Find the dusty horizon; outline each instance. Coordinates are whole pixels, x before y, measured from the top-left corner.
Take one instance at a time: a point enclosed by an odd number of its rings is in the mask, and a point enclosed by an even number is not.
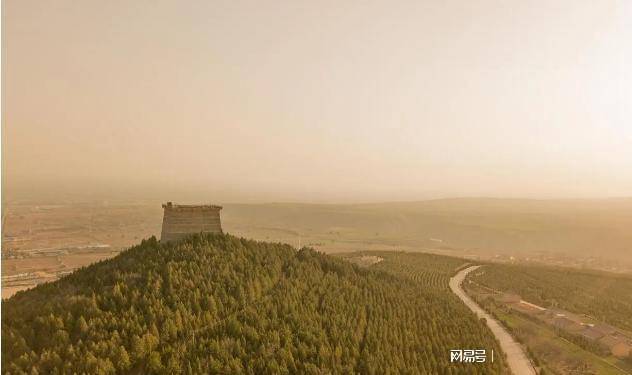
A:
[[[107,203],[116,204],[135,203],[158,206],[163,203],[170,201],[181,204],[264,205],[284,204],[297,205],[330,205],[335,206],[354,205],[409,204],[438,201],[477,201],[483,203],[502,201],[509,203],[539,202],[546,203],[587,203],[608,204],[619,202],[632,203],[632,196],[582,196],[578,197],[544,196],[518,196],[454,195],[434,193],[420,194],[396,198],[388,195],[370,196],[351,196],[340,192],[327,195],[317,194],[271,192],[233,191],[228,190],[214,191],[175,189],[157,190],[155,186],[139,187],[132,191],[125,189],[115,189],[105,187],[80,189],[75,186],[54,185],[47,188],[4,188],[2,198],[4,204],[54,204]]]
[[[360,4],[313,3],[280,1],[266,4],[251,2],[155,2],[143,4],[122,2],[16,1],[3,3],[2,21],[3,97],[3,199],[140,199],[185,201],[350,203],[422,200],[457,197],[534,198],[539,199],[632,197],[632,109],[627,103],[632,95],[632,47],[631,2],[564,1],[555,3],[442,2],[376,1]]]

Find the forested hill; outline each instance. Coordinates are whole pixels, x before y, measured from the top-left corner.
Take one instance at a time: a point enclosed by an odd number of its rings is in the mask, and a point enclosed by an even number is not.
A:
[[[175,244],[161,245],[153,237],[111,259],[83,268],[64,278],[15,295],[2,305],[2,373],[88,373],[92,374],[137,373],[374,373],[491,374],[505,372],[501,359],[494,363],[453,365],[449,363],[449,349],[499,349],[491,333],[452,295],[436,288],[423,288],[413,280],[359,267],[345,261],[304,249],[299,252],[287,245],[258,242],[223,235],[204,235]]]

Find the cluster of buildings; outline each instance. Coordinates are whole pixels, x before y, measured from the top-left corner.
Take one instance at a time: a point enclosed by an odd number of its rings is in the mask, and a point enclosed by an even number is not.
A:
[[[505,303],[511,308],[522,313],[532,316],[555,328],[584,338],[601,346],[609,351],[614,356],[620,358],[632,357],[632,333],[626,332],[610,325],[604,323],[596,322],[589,318],[560,309],[554,308],[545,308],[522,300],[520,296],[515,294],[504,293],[498,296],[498,300]]]

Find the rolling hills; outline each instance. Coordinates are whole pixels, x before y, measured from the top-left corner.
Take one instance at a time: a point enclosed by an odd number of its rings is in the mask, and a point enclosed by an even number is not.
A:
[[[398,373],[489,374],[505,372],[502,357],[493,363],[456,365],[449,363],[449,349],[485,348],[500,351],[491,333],[452,295],[443,289],[442,276],[427,276],[433,282],[427,285],[391,272],[368,269],[305,248],[298,251],[288,245],[253,241],[226,235],[203,235],[174,244],[162,244],[151,238],[111,259],[83,268],[61,279],[15,295],[2,304],[2,367],[4,373],[99,373],[328,373]],[[454,266],[449,262],[436,270],[446,272]]]

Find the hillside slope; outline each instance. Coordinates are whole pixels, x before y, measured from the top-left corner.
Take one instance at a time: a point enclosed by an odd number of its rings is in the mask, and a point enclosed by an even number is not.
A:
[[[324,372],[347,373],[500,373],[504,371],[502,360],[492,363],[456,366],[449,363],[449,349],[499,349],[490,332],[453,296],[438,288],[421,288],[419,283],[383,272],[363,269],[350,263],[305,249],[298,252],[288,245],[257,242],[224,235],[196,236],[174,245],[162,245],[152,238],[112,259],[84,268],[58,281],[17,294],[2,305],[2,371],[6,373],[73,373],[318,373]]]

